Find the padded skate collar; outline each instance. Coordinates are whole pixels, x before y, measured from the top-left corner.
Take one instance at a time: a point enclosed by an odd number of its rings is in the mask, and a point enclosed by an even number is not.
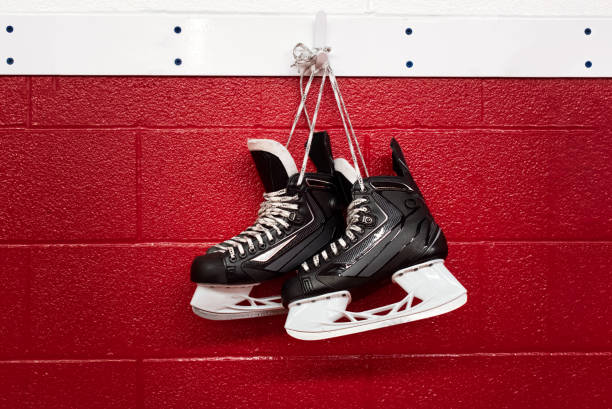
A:
[[[334,167],[336,172],[338,172],[347,179],[347,180],[351,185],[355,183],[357,179],[357,174],[355,170],[346,159],[342,158],[338,158],[334,160]]]
[[[283,145],[276,141],[265,139],[249,139],[247,143],[249,149],[255,162],[258,172],[267,192],[279,190],[286,187],[288,179],[298,173],[296,165],[291,155]]]

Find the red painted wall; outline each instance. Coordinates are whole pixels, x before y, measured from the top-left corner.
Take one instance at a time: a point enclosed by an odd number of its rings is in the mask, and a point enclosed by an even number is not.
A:
[[[489,408],[604,408],[612,406],[612,280],[612,80],[510,79],[339,79],[372,173],[391,172],[388,139],[395,136],[404,148],[409,165],[450,242],[449,267],[470,292],[466,307],[433,319],[322,342],[300,342],[285,335],[282,316],[234,322],[205,321],[192,314],[188,305],[193,288],[187,275],[191,259],[210,245],[240,231],[253,220],[262,192],[245,144],[248,137],[268,137],[284,141],[298,101],[296,78],[166,78],[0,77],[0,404],[1,408],[91,408],[292,407]],[[329,129],[337,156],[348,154],[331,93],[325,94],[319,129]],[[397,293],[387,287],[370,296],[371,304],[383,304]],[[303,124],[293,150],[299,159],[305,135]]]

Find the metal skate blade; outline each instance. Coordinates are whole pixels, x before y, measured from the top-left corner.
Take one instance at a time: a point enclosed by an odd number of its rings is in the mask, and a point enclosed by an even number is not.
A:
[[[200,309],[196,307],[192,306],[192,311],[198,316],[205,319],[221,321],[222,320],[232,320],[252,318],[279,315],[286,313],[286,309],[282,308],[266,310],[250,311],[239,312],[233,313],[221,313]]]
[[[259,317],[280,314],[286,311],[282,305],[280,296],[262,297],[254,297],[250,296],[251,289],[258,284],[238,285],[224,285],[198,284],[192,298],[190,304],[194,313],[203,318],[213,320],[228,320]]]

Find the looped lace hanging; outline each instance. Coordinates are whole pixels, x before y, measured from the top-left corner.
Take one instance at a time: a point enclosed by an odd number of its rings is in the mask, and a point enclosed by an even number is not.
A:
[[[366,177],[369,177],[369,173],[355,133],[345,104],[334,72],[328,64],[328,69],[330,80],[342,121],[355,169],[356,169],[361,189],[363,190],[363,184],[359,167],[351,141],[351,135],[355,143]],[[348,122],[348,128],[346,127]]]
[[[294,61],[291,67],[297,67],[300,75],[300,87],[301,99],[295,116],[292,125],[287,142],[285,147],[288,148],[295,130],[298,121],[303,110],[310,130],[314,133],[314,121],[311,121],[307,112],[305,104],[314,77],[320,70],[325,69],[323,65],[317,63],[317,57],[321,54],[325,54],[332,50],[328,47],[311,49],[300,43],[295,46],[293,51]],[[304,76],[309,72],[309,79],[304,89],[303,82]]]
[[[297,66],[300,71],[300,87],[301,99],[291,129],[286,146],[288,146],[303,109],[310,129],[301,169],[297,183],[299,186],[303,182],[308,158],[325,84],[327,76],[332,87],[345,131],[360,187],[364,190],[363,181],[353,145],[354,141],[367,177],[368,173],[360,147],[352,125],[334,73],[327,59],[327,53],[331,51],[329,47],[310,49],[300,42],[294,48],[293,53],[295,60],[293,66]],[[264,245],[262,233],[271,243],[274,239],[271,233],[272,228],[279,236],[283,233],[280,227],[289,228],[288,220],[295,217],[295,212],[299,207],[297,195],[288,196],[285,188],[276,192],[264,193],[264,202],[260,205],[259,216],[253,225],[234,237],[212,247],[212,251],[228,251],[233,260],[236,256],[236,248],[241,256],[246,255],[244,244],[252,253],[255,249],[253,238],[256,239],[260,247]],[[365,199],[357,198],[350,204],[348,210],[346,235],[351,241],[355,237],[352,231],[361,232],[361,228],[355,224],[360,221],[359,212],[367,211],[366,207],[358,207]],[[314,77],[318,72],[323,72],[313,116],[311,121],[306,111],[305,104]],[[309,79],[304,89],[302,86],[304,73],[310,71]],[[337,241],[343,248],[347,245],[345,239],[341,238]],[[336,244],[332,243],[332,252],[336,253],[337,248]],[[322,256],[327,260],[327,254],[324,250]],[[316,259],[317,266],[319,258],[317,254]],[[326,58],[318,58],[321,54]]]
[[[327,54],[332,51],[330,47],[317,48],[311,49],[302,43],[298,43],[293,50],[294,63],[290,66],[296,66],[301,72],[305,72],[314,65],[318,64],[317,63],[317,57],[322,54]],[[316,68],[322,68],[320,66]]]
[[[362,191],[365,190],[361,173],[360,165],[355,152],[355,147],[360,157],[361,161],[366,177],[370,176],[369,175],[365,161],[356,136],[343,98],[335,75],[329,63],[327,55],[332,49],[328,47],[311,49],[299,42],[293,49],[294,63],[291,65],[297,67],[300,73],[300,84],[301,100],[292,125],[286,146],[288,146],[290,142],[302,111],[305,110],[305,103],[314,77],[318,72],[322,71],[322,77],[314,113],[311,121],[306,112],[306,116],[310,129],[305,154],[298,181],[298,185],[302,183],[304,176],[309,152],[314,132],[322,95],[324,88],[326,78],[328,77],[333,91],[345,132],[351,155],[356,172],[359,185]],[[306,87],[302,90],[303,78],[306,72],[310,74]]]

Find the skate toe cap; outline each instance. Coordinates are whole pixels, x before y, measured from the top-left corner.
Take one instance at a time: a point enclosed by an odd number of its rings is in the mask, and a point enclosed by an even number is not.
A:
[[[195,257],[191,266],[191,281],[198,283],[223,284],[227,284],[227,279],[226,268],[224,260],[224,254],[219,252],[206,253],[208,254]]]

